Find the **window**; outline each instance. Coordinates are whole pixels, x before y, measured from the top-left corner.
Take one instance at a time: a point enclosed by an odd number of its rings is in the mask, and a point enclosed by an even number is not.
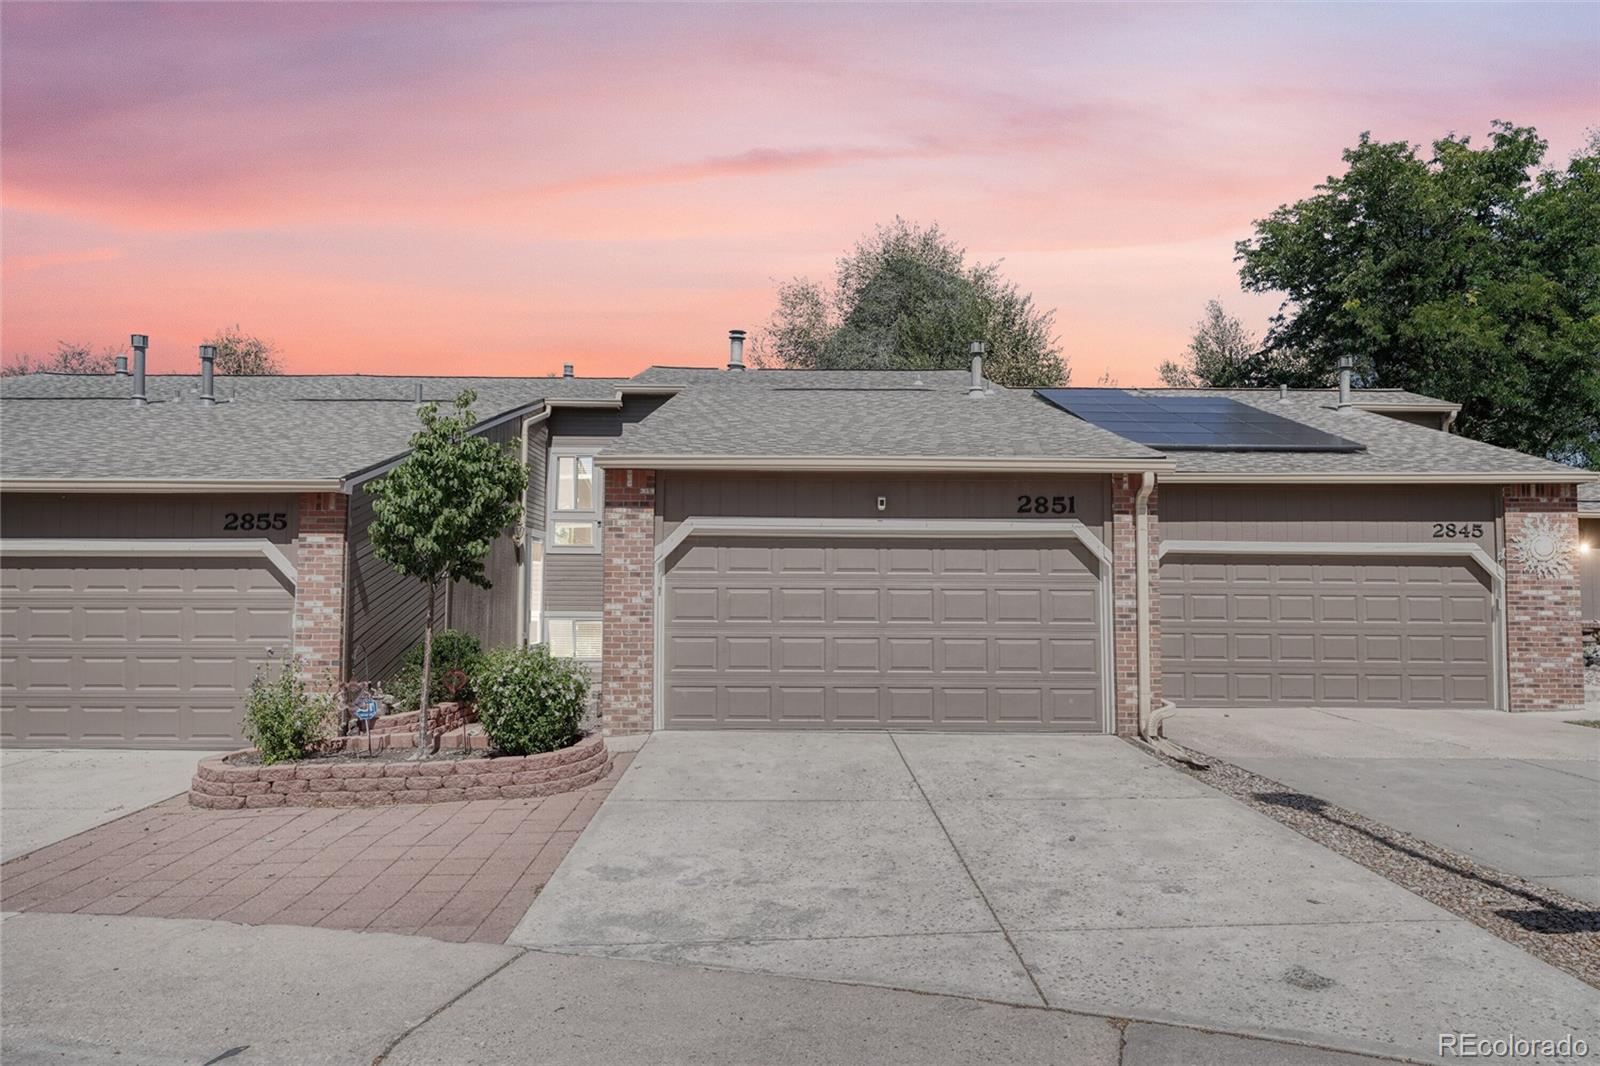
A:
[[[551,481],[554,487],[550,498],[549,549],[558,552],[597,552],[600,548],[600,519],[601,511],[600,488],[596,481],[595,459],[592,455],[555,452],[551,457]]]
[[[547,620],[547,643],[552,654],[561,657],[592,661],[600,661],[602,653],[602,621],[596,617],[552,617]]]
[[[524,554],[528,575],[528,626],[527,631],[529,644],[541,642],[543,615],[542,611],[543,597],[543,567],[544,545],[542,541],[531,537],[525,543]]]

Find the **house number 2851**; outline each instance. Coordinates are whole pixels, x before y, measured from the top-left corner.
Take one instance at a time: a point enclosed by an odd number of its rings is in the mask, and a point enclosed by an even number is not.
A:
[[[1017,513],[1021,514],[1056,515],[1075,513],[1075,496],[1019,495]]]

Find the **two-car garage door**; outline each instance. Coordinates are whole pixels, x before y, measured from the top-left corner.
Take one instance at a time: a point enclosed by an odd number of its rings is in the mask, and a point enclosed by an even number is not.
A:
[[[111,558],[7,556],[0,568],[0,715],[5,743],[35,746],[221,748],[238,743],[244,694],[257,667],[289,652],[294,593],[287,579],[261,558]]]
[[[665,723],[670,728],[900,728],[1102,732],[1103,728],[1102,599],[1095,558],[1082,544],[1066,539],[901,539],[697,537],[677,548],[666,562],[661,665]]]
[[[1496,700],[1493,598],[1489,582],[1474,563],[1464,558],[1431,559],[1275,556],[1178,556],[1167,559],[1161,569],[1161,604],[1163,695],[1181,706],[1273,705],[1494,707]]]

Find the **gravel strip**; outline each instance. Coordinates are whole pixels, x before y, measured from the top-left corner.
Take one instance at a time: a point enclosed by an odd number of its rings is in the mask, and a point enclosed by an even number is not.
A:
[[[1162,762],[1242,802],[1307,837],[1596,988],[1600,988],[1600,909],[1544,886],[1502,872],[1341,807],[1326,802],[1207,755],[1211,768],[1202,772],[1156,751]]]

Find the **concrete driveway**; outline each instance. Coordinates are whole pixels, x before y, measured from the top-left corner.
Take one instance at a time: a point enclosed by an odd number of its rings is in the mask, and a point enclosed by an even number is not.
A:
[[[1592,903],[1600,903],[1600,730],[1569,724],[1578,714],[1474,711],[1297,708],[1293,709],[1185,710],[1168,722],[1167,734],[1180,743],[1482,862]]]
[[[1113,738],[1012,737],[912,734],[665,733],[652,738],[509,941],[549,950],[867,984],[1182,1024],[1361,1051],[1433,1057],[1442,1031],[1590,1034],[1600,1010],[1600,993]]]
[[[70,750],[13,748],[0,751],[0,861],[7,861],[187,791],[197,763],[207,752],[159,750]]]

